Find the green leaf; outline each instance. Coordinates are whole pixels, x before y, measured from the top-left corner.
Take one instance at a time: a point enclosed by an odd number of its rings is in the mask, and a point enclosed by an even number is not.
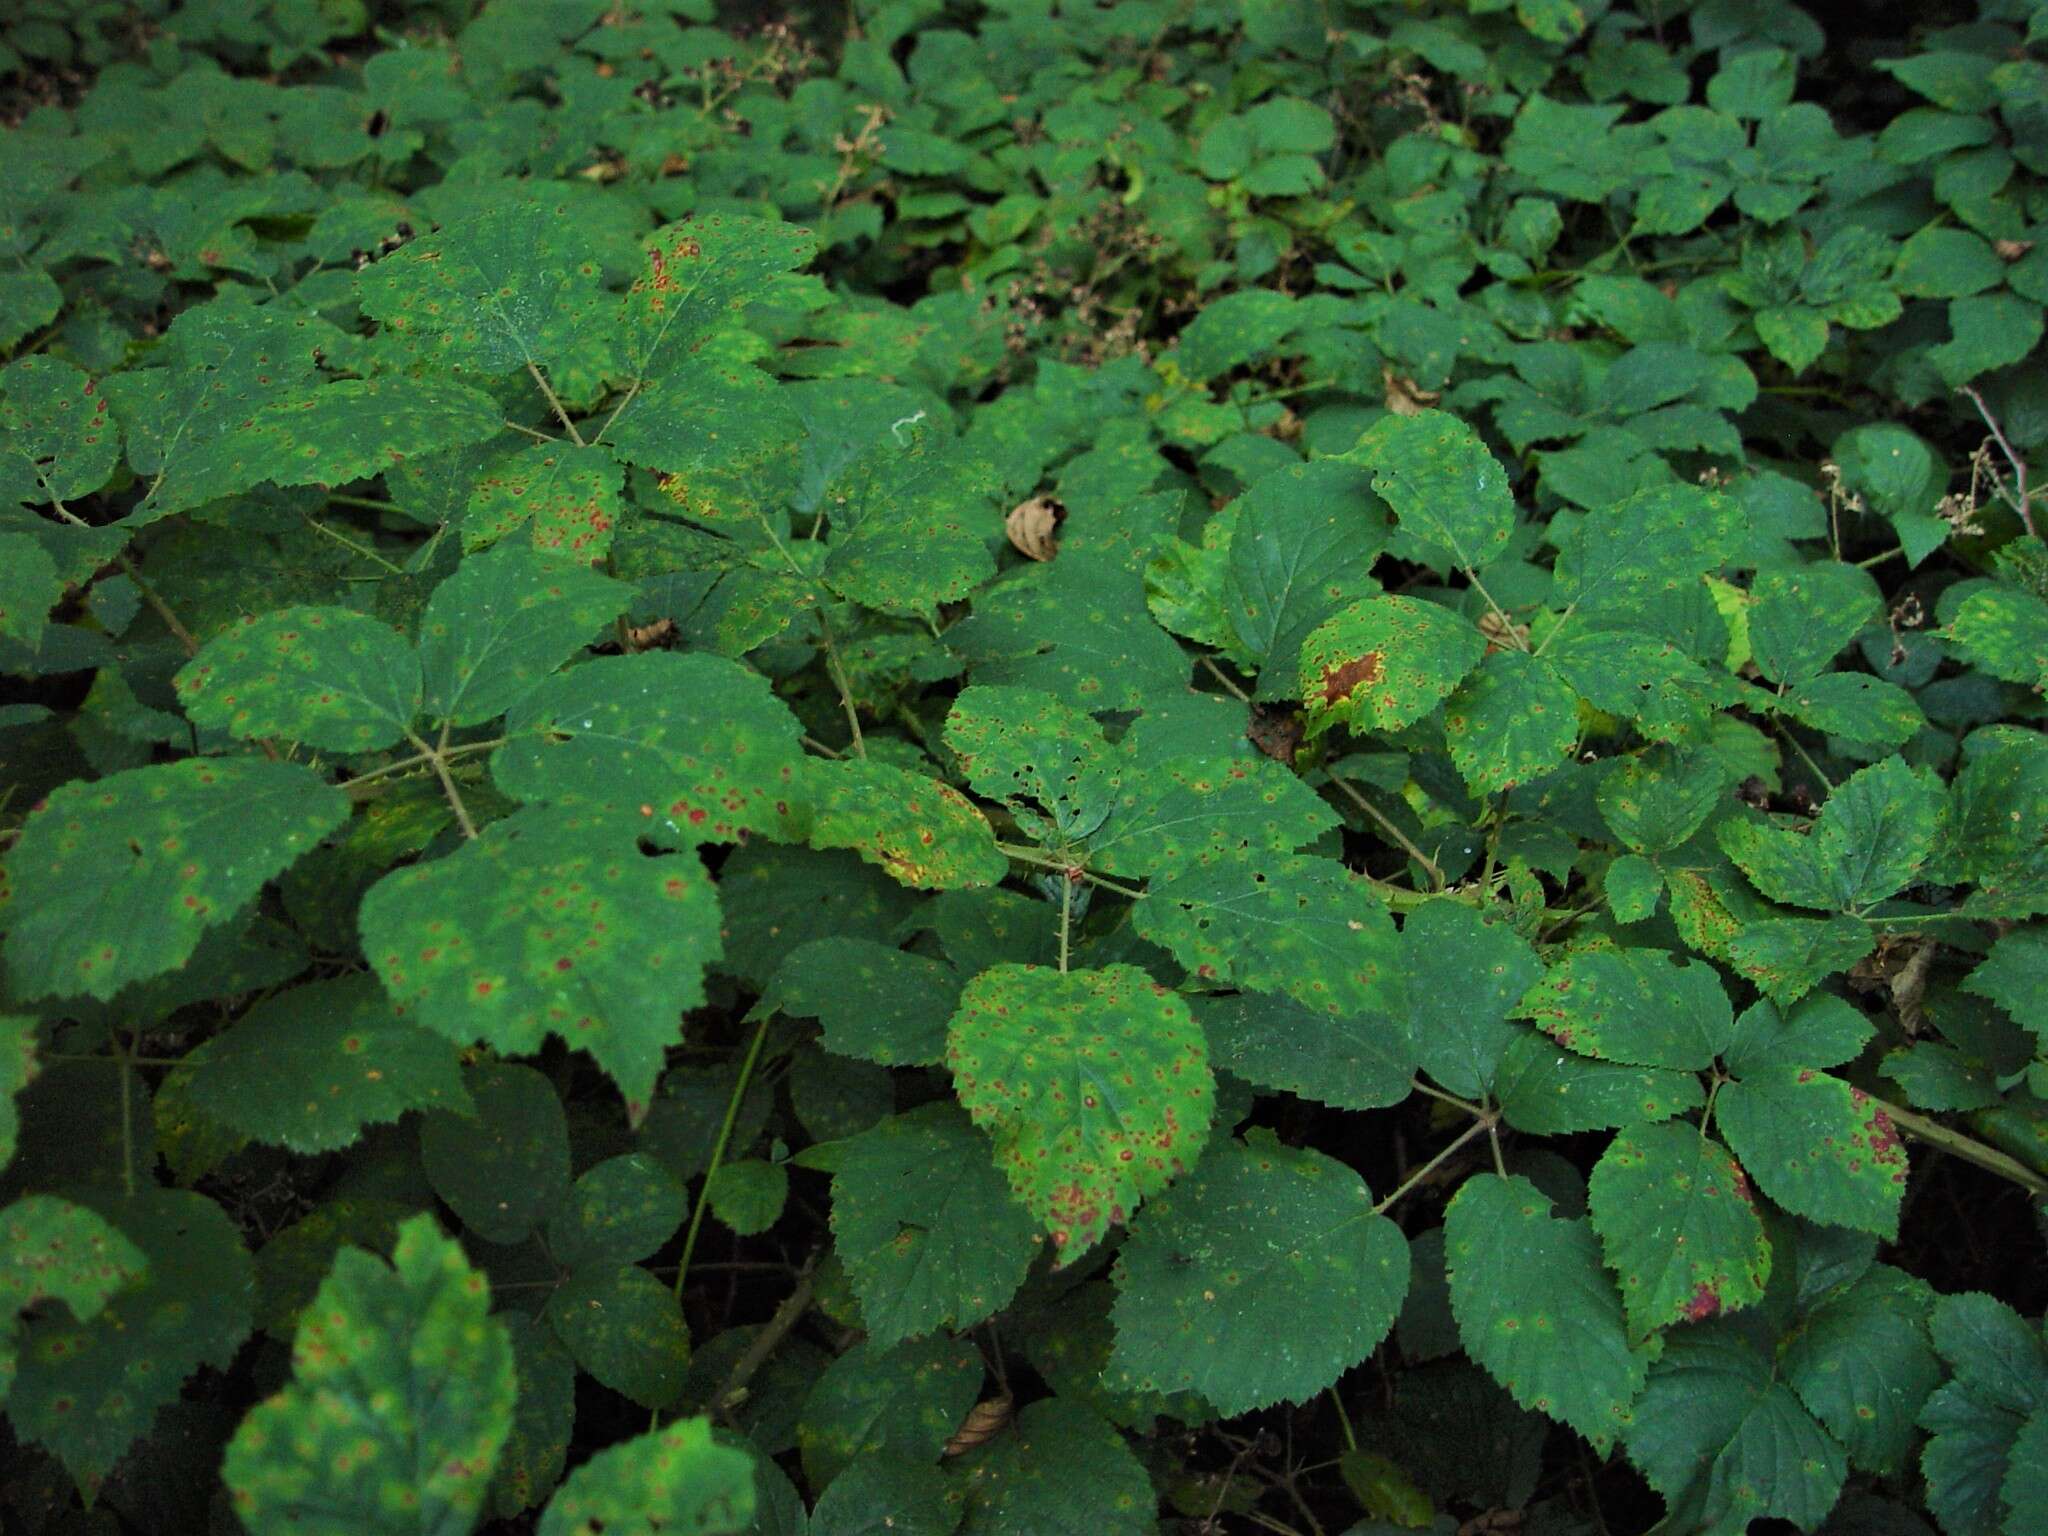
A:
[[[2005,1519],[2005,1488],[2021,1483],[2022,1453],[2039,1442],[2039,1431],[2031,1427],[2048,1415],[2048,1357],[2038,1324],[2028,1322],[2007,1305],[1981,1292],[1939,1297],[1930,1318],[1931,1341],[1954,1375],[1930,1396],[1919,1414],[1919,1424],[1930,1433],[1921,1457],[1929,1508],[1955,1536],[1994,1536],[2017,1529]],[[2013,1515],[2030,1513],[2025,1506],[2017,1506]]]
[[[425,610],[419,633],[426,708],[434,719],[460,725],[477,724],[503,713],[628,607],[632,589],[580,567],[548,562],[534,552],[507,544],[465,559],[455,574],[436,589]]]
[[[887,1118],[858,1136],[806,1152],[801,1161],[832,1172],[832,1223],[836,1251],[847,1269],[870,1338],[880,1348],[939,1329],[962,1332],[1009,1305],[1042,1241],[1030,1214],[1013,1198],[965,1115],[952,1105],[934,1104]]]
[[[512,1426],[516,1380],[512,1349],[503,1324],[488,1316],[489,1287],[427,1215],[403,1226],[391,1267],[360,1249],[344,1248],[295,1336],[292,1384],[248,1413],[228,1446],[223,1473],[236,1513],[253,1536],[289,1531],[385,1533],[468,1529],[481,1510],[492,1468]]]
[[[150,1188],[129,1197],[106,1191],[75,1191],[76,1203],[93,1209],[145,1258],[141,1273],[87,1319],[45,1311],[21,1335],[18,1372],[6,1408],[17,1433],[50,1449],[90,1498],[136,1439],[148,1433],[160,1410],[177,1399],[187,1377],[203,1365],[225,1371],[251,1330],[252,1265],[232,1218],[208,1197],[186,1191]],[[111,1245],[94,1256],[100,1273],[126,1264],[129,1247]],[[97,1233],[69,1224],[64,1241],[96,1246]],[[81,1295],[76,1278],[68,1301]]]
[[[1774,1064],[1826,1068],[1855,1060],[1875,1033],[1875,1028],[1859,1010],[1835,995],[1819,994],[1782,1009],[1771,1001],[1759,1001],[1739,1015],[1731,1040],[1721,1054],[1725,1068],[1739,1077]]]
[[[1762,572],[1756,581],[1748,620],[1751,645],[1760,672],[1772,683],[1797,684],[1817,675],[1866,626],[1882,616],[1878,588],[1868,572],[1839,562],[1819,562],[1808,565]]]
[[[0,1169],[4,1169],[14,1154],[19,1126],[14,1097],[37,1076],[36,1047],[37,1021],[32,1017],[0,1014]]]
[[[1230,858],[1292,852],[1340,824],[1339,815],[1295,775],[1271,759],[1226,757],[1175,758],[1160,762],[1133,751],[1124,762],[1115,808],[1086,842],[1089,866],[1112,873],[1137,876],[1167,872],[1220,856]]]
[[[181,476],[234,489],[264,482],[285,486],[337,486],[376,475],[413,456],[486,440],[502,430],[503,412],[487,395],[462,385],[435,380],[383,377],[335,380],[273,399],[219,436],[188,448],[180,464]]]
[[[1058,845],[1077,843],[1098,829],[1111,810],[1119,785],[1119,767],[1091,717],[1051,695],[1034,689],[975,685],[961,691],[947,715],[944,737],[968,783],[981,794],[1003,802],[1033,838]]]
[[[1872,748],[1894,749],[1906,743],[1927,724],[1911,694],[1894,684],[1859,673],[1837,672],[1816,677],[1791,689],[1782,701],[1785,711],[1812,729]]]
[[[1741,975],[1754,983],[1772,1002],[1790,1006],[1829,976],[1849,968],[1876,946],[1875,932],[1865,923],[1839,915],[1830,919],[1789,918],[1748,923],[1728,941],[1726,959]]]
[[[907,449],[887,434],[868,452],[834,476],[823,490],[833,535],[822,574],[839,594],[881,612],[912,617],[933,616],[939,604],[964,598],[996,573],[985,531],[994,510],[998,483],[991,467],[953,441],[927,434],[914,438]]]
[[[1846,912],[1862,909],[1893,895],[1909,883],[1932,852],[1946,804],[1940,781],[1895,756],[1859,771],[1832,791],[1812,831],[1806,835],[1770,827],[1758,820],[1727,820],[1717,832],[1721,846],[1766,897],[1794,906]]]
[[[1123,965],[1065,973],[1038,966],[1003,964],[984,971],[969,983],[948,1029],[947,1060],[960,1101],[994,1140],[996,1158],[1012,1188],[1051,1233],[1061,1266],[1072,1262],[1194,1161],[1207,1138],[1215,1102],[1205,1042],[1185,1003],[1134,966]]]
[[[1528,1032],[1505,1021],[1509,1013],[1543,972],[1533,947],[1505,921],[1489,921],[1478,910],[1459,900],[1438,900],[1411,910],[1404,919],[1401,941],[1402,967],[1408,977],[1408,1031],[1423,1070],[1446,1090],[1475,1100],[1492,1092],[1495,1072],[1510,1043]]]
[[[295,606],[252,617],[212,640],[178,672],[174,683],[182,705],[194,723],[246,740],[271,738],[339,752],[370,752],[390,746],[406,735],[421,705],[421,666],[412,645],[390,627],[373,618],[343,608]]]
[[[573,1273],[547,1298],[546,1317],[582,1369],[599,1382],[647,1409],[665,1409],[681,1400],[690,1353],[690,1334],[672,1287],[638,1266],[596,1264]]]
[[[1662,854],[1687,842],[1723,804],[1731,781],[1727,768],[1716,754],[1657,745],[1633,755],[1614,760],[1601,776],[1594,798],[1603,820],[1628,847],[1642,855]]]
[[[2044,330],[2043,307],[2008,291],[1953,299],[1947,308],[1952,339],[1929,350],[1927,359],[1944,384],[1953,389],[1986,372],[2022,362],[2040,343]]]
[[[1285,697],[1297,672],[1300,649],[1308,633],[1348,602],[1375,590],[1368,572],[1389,538],[1386,516],[1370,494],[1361,466],[1332,458],[1288,466],[1259,477],[1236,504],[1237,532],[1231,543],[1221,599],[1236,639],[1260,674],[1260,697]]]
[[[1680,1320],[1698,1321],[1761,1301],[1771,1266],[1771,1250],[1742,1172],[1725,1149],[1688,1124],[1630,1126],[1618,1133],[1592,1171],[1588,1184],[1589,1218],[1600,1237],[1608,1266],[1618,1277],[1631,1338],[1637,1340]]]
[[[20,534],[0,534],[0,636],[34,644],[41,633],[49,614],[61,598],[65,586],[53,557],[31,538]]]
[[[684,1189],[656,1160],[642,1153],[627,1153],[601,1161],[578,1178],[547,1224],[547,1251],[557,1263],[572,1269],[630,1264],[649,1257],[677,1232],[688,1210]]]
[[[922,889],[952,889],[996,884],[1009,870],[984,814],[956,789],[925,774],[859,758],[807,764],[804,786],[811,798],[814,817],[808,836],[813,847],[850,849],[903,884]]]
[[[2042,999],[2048,998],[2048,928],[2035,927],[2011,930],[1996,940],[1982,962],[1963,980],[1962,989],[1997,1003],[2013,1020],[2032,1033],[2041,1049],[2048,1050],[2048,1015],[2042,1011]]]
[[[1312,1010],[1339,1017],[1369,1015],[1401,1017],[1407,1002],[1397,959],[1397,935],[1387,910],[1363,879],[1335,860],[1301,856],[1274,857],[1191,866],[1154,887],[1133,912],[1137,933],[1167,948],[1200,980],[1286,995]]]
[[[504,792],[522,801],[625,812],[636,817],[648,837],[672,845],[736,841],[749,832],[787,840],[803,830],[801,725],[761,675],[740,664],[707,654],[652,651],[636,655],[598,658],[548,678],[514,706],[507,719],[507,742],[492,758],[492,778]]]
[[[1060,1396],[1031,1403],[968,1473],[969,1530],[996,1536],[1025,1536],[1029,1533],[1085,1532],[1098,1536],[1150,1536],[1157,1527],[1157,1498],[1142,1461],[1114,1428],[1081,1403]]]
[[[490,1494],[491,1513],[505,1520],[541,1504],[560,1481],[574,1427],[576,1370],[573,1358],[544,1324],[517,1313],[499,1314],[512,1342],[517,1378],[516,1406],[513,1422],[496,1467]]]
[[[1077,708],[1092,712],[1144,709],[1156,697],[1186,691],[1191,665],[1177,643],[1153,622],[1145,605],[1142,575],[1107,556],[1071,549],[1052,562],[1037,564],[979,594],[973,614],[946,631],[948,643],[968,659],[974,682],[1040,689]]]
[[[753,1466],[747,1452],[713,1442],[711,1420],[702,1417],[680,1420],[604,1450],[577,1468],[549,1503],[538,1526],[540,1536],[657,1536],[730,1536],[753,1529],[756,1504]]]
[[[304,1153],[331,1151],[354,1143],[366,1125],[396,1121],[409,1110],[446,1107],[465,1114],[471,1109],[454,1050],[446,1041],[400,1020],[374,978],[361,975],[303,985],[262,1001],[231,1028],[188,1056],[190,1101],[209,1118],[250,1139]]]
[[[347,799],[304,765],[247,758],[193,758],[61,786],[28,819],[6,862],[8,881],[0,887],[0,913],[8,924],[5,952],[11,986],[23,998],[82,994],[105,1000],[127,985],[178,968],[190,958],[206,930],[239,914],[265,884],[348,818]]]
[[[1520,652],[1508,651],[1491,656],[1457,688],[1444,705],[1444,728],[1451,757],[1474,796],[1494,795],[1535,778],[1555,767],[1570,754],[1579,736],[1578,701],[1571,687],[1545,661]]]
[[[1609,865],[1603,877],[1602,890],[1615,921],[1628,926],[1643,921],[1654,913],[1662,892],[1662,876],[1654,863],[1638,855],[1622,855]]]
[[[1455,565],[1468,570],[1483,567],[1504,552],[1513,529],[1514,509],[1505,473],[1470,426],[1445,412],[1426,410],[1409,417],[1391,413],[1377,421],[1348,455],[1373,470],[1373,487],[1393,511],[1402,533],[1443,550]]]
[[[627,515],[622,493],[624,468],[608,451],[594,445],[574,450],[552,443],[530,442],[491,464],[475,481],[466,503],[461,527],[464,550],[482,549],[524,528],[532,547],[582,562],[600,561],[610,550],[614,533]]]
[[[2038,686],[2048,675],[2048,601],[2027,592],[2003,587],[1977,590],[1964,599],[1948,625],[1947,635],[1964,660],[1994,677],[2026,686]]]
[[[1478,1174],[1467,1179],[1445,1214],[1445,1245],[1453,1314],[1466,1349],[1520,1404],[1562,1420],[1603,1451],[1635,1421],[1631,1406],[1644,1384],[1648,1356],[1625,1333],[1621,1299],[1606,1276],[1592,1229],[1584,1219],[1561,1220],[1551,1216],[1552,1202],[1525,1178]]]
[[[1965,229],[1930,226],[1916,232],[1899,247],[1892,283],[1900,296],[1920,298],[1961,298],[2000,285],[2004,280],[2004,266],[1984,238]]]
[[[36,505],[80,499],[101,489],[112,474],[120,444],[104,393],[79,369],[54,357],[34,355],[20,358],[0,370],[0,503]]]
[[[814,940],[791,951],[776,971],[760,1005],[797,1017],[816,1017],[823,1027],[822,1043],[829,1051],[886,1065],[929,1065],[941,1060],[945,1050],[945,1022],[958,1006],[961,987],[959,975],[941,962],[867,939],[833,936]]]
[[[62,1301],[78,1323],[90,1323],[112,1299],[145,1274],[148,1256],[95,1210],[50,1195],[30,1194],[0,1209],[0,1255],[0,1401],[5,1402],[17,1369],[15,1330],[18,1315],[51,1299]]]
[[[707,872],[693,852],[650,858],[637,845],[639,817],[579,817],[533,808],[494,825],[451,855],[392,873],[367,892],[359,916],[364,948],[389,992],[420,1025],[465,1046],[480,1039],[507,1055],[534,1054],[551,1033],[591,1055],[623,1091],[632,1124],[645,1114],[667,1047],[681,1040],[681,1012],[704,1001],[702,970],[720,956],[720,908]]]
[[[1560,542],[1554,574],[1554,597],[1583,613],[1652,611],[1671,601],[1671,594],[1735,557],[1744,527],[1740,506],[1732,497],[1686,484],[1659,485],[1593,510],[1575,522]]]
[[[1926,1285],[1882,1264],[1828,1297],[1801,1318],[1799,1330],[1782,1353],[1784,1377],[1803,1403],[1845,1449],[1853,1465],[1888,1477],[1905,1472],[1915,1438],[1915,1417],[1943,1375],[1928,1338],[1927,1319],[1934,1298]]]
[[[984,1363],[973,1344],[940,1335],[884,1347],[863,1340],[839,1356],[819,1377],[803,1406],[797,1432],[806,1475],[812,1487],[825,1488],[848,1466],[862,1459],[883,1457],[933,1463],[976,1399],[984,1376]]]
[[[1209,1151],[1194,1174],[1151,1202],[1137,1218],[1117,1264],[1116,1344],[1108,1375],[1120,1387],[1194,1391],[1228,1416],[1286,1401],[1305,1402],[1368,1356],[1390,1330],[1408,1288],[1407,1242],[1394,1223],[1374,1211],[1371,1192],[1350,1168],[1316,1152],[1282,1147],[1267,1134],[1257,1132],[1250,1146],[1233,1138]]]
[[[1509,1124],[1534,1134],[1555,1134],[1662,1121],[1700,1106],[1706,1098],[1697,1076],[1690,1072],[1620,1065],[1567,1051],[1536,1031],[1520,1030],[1501,1054],[1493,1089]]]
[[[1726,693],[1677,643],[1630,631],[1589,629],[1573,625],[1544,648],[1543,657],[1565,684],[1597,708],[1633,722],[1643,735],[1657,742],[1697,743],[1709,737],[1713,706],[1726,700]],[[1617,615],[1615,622],[1627,622],[1627,615]]]
[[[958,1510],[950,1504],[948,1483],[935,1468],[904,1460],[863,1459],[848,1467],[826,1490],[811,1513],[810,1536],[952,1536],[958,1525]]]
[[[1203,1029],[1213,1065],[1257,1086],[1282,1090],[1335,1107],[1351,1109],[1381,1108],[1402,1102],[1410,1093],[1417,1052],[1402,1018],[1378,1013],[1336,1018],[1279,995],[1240,993],[1222,997],[1194,999],[1191,1005]]]
[[[1380,597],[1357,602],[1317,627],[1304,641],[1301,652],[1300,691],[1307,704],[1308,733],[1315,736],[1333,725],[1354,723],[1389,732],[1423,719],[1479,663],[1486,646],[1478,629],[1443,607],[1408,598]]]
[[[1701,1502],[1693,1525],[1703,1532],[1729,1536],[1748,1530],[1751,1520],[1775,1516],[1810,1530],[1827,1515],[1840,1493],[1848,1469],[1842,1451],[1773,1372],[1772,1363],[1730,1326],[1672,1334],[1662,1358],[1652,1369],[1627,1440],[1628,1455],[1653,1487],[1674,1504],[1690,1490]]]
[[[1897,1130],[1881,1106],[1840,1079],[1806,1067],[1774,1065],[1723,1087],[1715,1103],[1719,1124],[1746,1171],[1764,1193],[1787,1210],[1819,1222],[1856,1228],[1889,1240],[1895,1235],[1907,1172],[1907,1158]]]
[[[1558,1043],[1586,1055],[1629,1065],[1691,1070],[1707,1068],[1732,1037],[1733,1014],[1726,993],[1711,964],[1681,961],[1661,949],[1584,950],[1563,957],[1522,998],[1517,1015],[1530,1018]]]
[[[633,283],[621,306],[626,360],[634,378],[661,376],[692,357],[694,341],[718,326],[735,310],[766,292],[777,275],[803,266],[815,256],[818,242],[810,230],[777,221],[724,214],[706,214],[663,226],[645,239],[641,248],[646,270]]]
[[[533,1068],[503,1063],[482,1063],[469,1069],[466,1078],[471,1107],[467,1113],[435,1112],[423,1118],[420,1134],[421,1160],[432,1187],[469,1229],[487,1241],[508,1245],[523,1242],[556,1206],[568,1189],[570,1163],[567,1125],[560,1100],[548,1080]]]
[[[725,1161],[710,1178],[705,1194],[711,1210],[720,1222],[741,1236],[756,1236],[771,1227],[781,1215],[788,1196],[788,1174],[784,1165],[754,1158]]]
[[[519,202],[461,218],[370,265],[356,277],[363,313],[446,367],[498,375],[530,365],[552,366],[569,343],[561,322],[579,298],[595,290],[601,277],[568,206]]]

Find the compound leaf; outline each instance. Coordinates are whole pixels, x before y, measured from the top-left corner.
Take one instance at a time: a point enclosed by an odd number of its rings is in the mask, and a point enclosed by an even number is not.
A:
[[[971,980],[948,1029],[947,1059],[961,1103],[994,1140],[996,1159],[1020,1197],[1050,1232],[1062,1265],[1073,1261],[1195,1160],[1208,1136],[1215,1093],[1204,1040],[1184,1001],[1129,964],[1065,973],[1038,966],[1003,963]]]
[[[1858,910],[1889,897],[1908,884],[1933,851],[1947,799],[1938,779],[1895,756],[1861,770],[1833,790],[1811,832],[1804,835],[1751,820],[1729,819],[1717,832],[1722,848],[1768,898],[1790,905],[1832,911]]]
[[[1810,1530],[1826,1516],[1839,1495],[1848,1470],[1844,1455],[1785,1383],[1773,1379],[1772,1365],[1747,1338],[1727,1327],[1675,1333],[1668,1339],[1664,1355],[1653,1368],[1627,1438],[1628,1454],[1650,1483],[1672,1503],[1687,1495],[1700,1499],[1697,1529],[1727,1536],[1747,1530],[1752,1520],[1775,1515]]]
[[[516,1379],[512,1348],[504,1324],[489,1316],[489,1286],[427,1215],[403,1225],[391,1265],[357,1247],[342,1248],[294,1340],[292,1384],[248,1413],[228,1446],[223,1474],[237,1514],[253,1536],[299,1531],[310,1536],[467,1530],[481,1510],[493,1467],[512,1427]]]
[[[1784,1377],[1806,1407],[1843,1446],[1854,1466],[1885,1476],[1905,1471],[1914,1440],[1916,1417],[1943,1374],[1928,1335],[1928,1318],[1934,1298],[1928,1286],[1888,1266],[1876,1265],[1801,1317],[1799,1329],[1781,1354]]]
[[[391,996],[424,1027],[464,1045],[480,1039],[509,1055],[536,1053],[550,1033],[591,1054],[624,1093],[632,1124],[645,1113],[668,1046],[680,1040],[682,1011],[704,1001],[703,969],[721,955],[719,906],[709,876],[693,852],[650,858],[637,845],[640,818],[617,815],[582,817],[536,807],[494,825],[451,855],[395,872],[370,889],[359,912],[364,947]]]
[[[1479,1174],[1468,1178],[1446,1212],[1445,1245],[1453,1314],[1466,1349],[1521,1404],[1561,1419],[1602,1450],[1632,1425],[1632,1406],[1645,1381],[1648,1351],[1630,1342],[1624,1324],[1622,1301],[1604,1271],[1594,1232],[1585,1220],[1552,1217],[1552,1201],[1525,1178]]]
[[[249,758],[194,758],[129,770],[60,787],[30,816],[6,863],[8,881],[0,885],[0,910],[9,924],[5,947],[11,985],[24,998],[81,994],[107,1000],[126,985],[175,969],[189,960],[206,930],[240,913],[264,885],[349,817],[348,799],[304,765]]]
[[[1228,1416],[1285,1401],[1304,1402],[1368,1356],[1390,1330],[1408,1288],[1408,1246],[1398,1226],[1374,1211],[1371,1192],[1352,1170],[1321,1153],[1284,1147],[1264,1132],[1248,1145],[1233,1138],[1209,1151],[1193,1174],[1150,1202],[1135,1221],[1117,1264],[1116,1343],[1108,1374],[1123,1389],[1192,1390]]]

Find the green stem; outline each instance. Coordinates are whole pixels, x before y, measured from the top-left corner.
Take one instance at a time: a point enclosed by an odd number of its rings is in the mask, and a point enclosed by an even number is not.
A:
[[[407,516],[404,509],[391,501],[340,493],[329,493],[326,499],[330,504],[388,513],[396,513]]]
[[[1431,857],[1420,849],[1393,821],[1369,802],[1360,791],[1343,779],[1330,775],[1330,783],[1348,798],[1361,811],[1395,841],[1397,845],[1429,875],[1436,891],[1442,891],[1447,883],[1441,869]]]
[[[478,832],[449,770],[446,743],[450,726],[444,724],[440,747],[430,747],[423,738],[408,730],[407,737],[425,760],[429,761],[456,818],[466,840],[476,840]]]
[[[547,400],[558,420],[578,447],[587,446],[560,400],[536,364],[529,358],[526,364],[528,372]]]
[[[1411,1077],[1411,1087],[1430,1097],[1456,1107],[1477,1118],[1484,1118],[1489,1112],[1480,1105],[1438,1088],[1419,1077]]]
[[[1332,1386],[1326,1390],[1337,1415],[1342,1435],[1348,1451],[1356,1453],[1358,1449],[1358,1443],[1353,1427],[1336,1388]]]
[[[1069,972],[1069,949],[1073,880],[1063,875],[1061,879],[1061,905],[1059,931],[1058,969],[1063,976]]]
[[[307,518],[308,524],[314,529],[331,540],[353,552],[361,558],[368,560],[393,574],[403,574],[402,568],[363,544],[349,538],[316,518]]]
[[[125,1194],[132,1199],[136,1193],[132,1089],[133,1072],[127,1046],[114,1026],[108,1025],[109,1041],[120,1067],[119,1081],[122,1145],[122,1175]]]
[[[1399,1184],[1388,1196],[1373,1207],[1373,1214],[1381,1215],[1401,1198],[1425,1179],[1472,1140],[1491,1129],[1493,1121],[1491,1116],[1482,1116],[1458,1135],[1455,1139]]]
[[[691,1261],[709,1203],[710,1192],[727,1150],[742,1102],[749,1086],[773,1016],[769,1014],[762,1018],[754,1034],[728,1102],[685,1238],[674,1283],[674,1293],[679,1303],[683,1293]]]
[[[1146,892],[1099,875],[1065,860],[1051,858],[1040,850],[1023,845],[997,842],[998,850],[1018,861],[1038,868],[1066,873],[1079,869],[1080,878],[1092,884],[1133,899],[1143,899]]]
[[[2018,1185],[2037,1197],[2048,1195],[2048,1180],[2007,1154],[1930,1119],[1886,1102],[1873,1099],[1871,1103],[1905,1133]]]

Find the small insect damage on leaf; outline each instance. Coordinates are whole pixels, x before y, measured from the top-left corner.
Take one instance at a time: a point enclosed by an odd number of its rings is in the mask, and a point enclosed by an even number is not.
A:
[[[1324,705],[1333,707],[1349,699],[1358,688],[1377,683],[1384,675],[1384,655],[1378,651],[1369,651],[1358,657],[1336,666],[1323,668],[1320,678]]]

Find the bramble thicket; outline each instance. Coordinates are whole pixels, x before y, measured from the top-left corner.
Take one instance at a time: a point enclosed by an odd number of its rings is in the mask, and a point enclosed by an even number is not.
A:
[[[2047,1531],[2048,691],[2048,2],[1799,5],[1764,0],[852,0],[772,21],[692,0],[11,0],[0,56],[0,1527],[29,1536],[180,1532],[1125,1536],[1129,1533],[2038,1536]]]

